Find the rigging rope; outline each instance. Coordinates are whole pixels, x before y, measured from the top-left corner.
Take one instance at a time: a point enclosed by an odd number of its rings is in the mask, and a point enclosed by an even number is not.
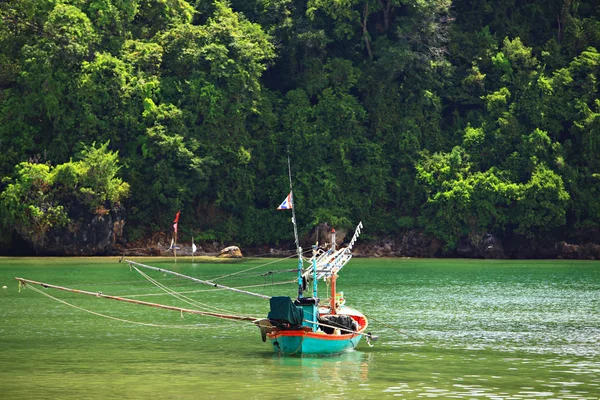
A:
[[[103,282],[95,281],[90,283],[90,282],[77,283],[77,286],[80,287],[94,286],[96,287],[100,285],[126,285],[139,284],[141,280],[137,279],[139,280],[122,281],[118,282]],[[166,277],[165,280],[181,280],[180,278],[176,277]]]
[[[123,319],[104,314],[89,310],[83,308],[67,302],[51,295],[37,288],[32,285],[26,285],[24,287],[34,291],[43,295],[58,302],[84,312],[88,313],[105,318],[121,322],[151,327],[169,328],[180,329],[200,329],[203,325],[166,325],[147,323],[142,322]]]
[[[146,274],[133,265],[132,267],[143,277],[166,293],[172,296],[185,303],[202,309],[203,308],[208,311],[215,312],[229,312],[231,311],[209,306],[200,302],[196,301],[173,290],[162,284],[156,280]]]
[[[297,257],[297,254],[293,254],[293,255],[279,259],[273,261],[268,263],[249,268],[248,269],[236,272],[219,277],[211,279],[211,281],[215,281],[221,279],[239,274],[245,272],[246,272],[260,268],[278,262],[284,261],[290,258],[294,258]],[[307,253],[311,251],[313,250],[308,250],[303,253]]]
[[[151,327],[183,329],[195,329],[206,328],[209,326],[205,324],[187,325],[166,325],[147,323],[123,319],[104,314],[86,309],[67,302],[48,294],[32,285],[21,285],[23,281],[19,281],[20,288],[28,288],[51,299],[63,304],[87,313],[116,321]],[[257,326],[261,327],[262,325],[259,320],[252,321],[235,319],[224,318],[223,321],[231,323],[242,322],[246,325],[242,328],[248,328],[251,326]],[[220,317],[215,317],[220,319]]]
[[[208,292],[213,292],[221,290],[227,290],[222,288],[216,288],[212,289],[203,289],[186,291],[178,292],[176,293],[185,294],[193,293]],[[162,296],[166,293],[148,293],[146,294],[120,295],[122,297],[126,297],[131,298],[149,296]],[[266,284],[258,284],[254,285],[241,286],[237,287],[241,289],[257,287],[264,287]],[[270,284],[272,285],[280,285],[285,284],[296,283],[296,280],[287,281]]]

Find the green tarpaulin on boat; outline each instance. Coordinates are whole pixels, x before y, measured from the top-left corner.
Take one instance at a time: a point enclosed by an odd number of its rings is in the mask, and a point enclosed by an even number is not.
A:
[[[268,314],[268,319],[278,321],[288,321],[292,326],[302,325],[304,317],[303,309],[296,307],[290,297],[284,296],[276,296],[270,298],[270,311]]]

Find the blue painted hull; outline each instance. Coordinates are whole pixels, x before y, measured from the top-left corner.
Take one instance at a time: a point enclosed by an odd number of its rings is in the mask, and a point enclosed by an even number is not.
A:
[[[339,313],[352,316],[360,325],[359,329],[354,333],[342,334],[328,334],[321,332],[314,332],[307,328],[290,330],[277,330],[268,334],[267,337],[273,346],[275,352],[287,356],[329,356],[339,354],[354,349],[359,343],[368,324],[366,318],[360,313],[347,307],[343,307],[343,312]]]
[[[339,354],[354,349],[362,338],[361,334],[353,335],[341,335],[344,336],[351,336],[353,337],[335,339],[324,337],[333,335],[317,334],[306,334],[302,331],[285,331],[287,335],[280,335],[276,334],[268,337],[273,346],[275,352],[285,355],[292,356],[326,356]]]

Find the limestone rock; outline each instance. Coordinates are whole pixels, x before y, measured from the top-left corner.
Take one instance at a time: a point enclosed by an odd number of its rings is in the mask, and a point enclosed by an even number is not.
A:
[[[438,254],[442,246],[442,243],[439,239],[427,236],[424,232],[417,230],[410,230],[403,235],[402,240],[402,255],[410,257],[428,257],[426,258],[434,257]]]
[[[460,241],[456,249],[456,253],[461,257],[468,258],[502,259],[506,258],[504,248],[501,240],[492,234],[488,233],[483,234],[473,233],[467,237],[463,237]]]
[[[221,250],[219,257],[224,258],[243,258],[243,256],[241,250],[236,246],[230,246]]]
[[[47,238],[43,247],[39,250],[39,254],[55,255],[84,256],[107,255],[113,254],[115,245],[123,236],[123,229],[125,221],[122,215],[122,210],[114,209],[108,213],[101,215],[91,215],[86,218],[75,220],[67,226],[63,228],[53,229],[47,234]]]

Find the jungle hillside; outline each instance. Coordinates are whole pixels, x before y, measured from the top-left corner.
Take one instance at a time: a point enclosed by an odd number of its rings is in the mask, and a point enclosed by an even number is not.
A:
[[[451,255],[466,240],[479,240],[487,235],[504,244],[581,243],[600,241],[600,2],[596,0],[139,0],[12,0],[0,2],[0,254],[48,253],[66,235],[81,241],[89,221],[109,221],[119,244],[142,242],[158,232],[171,235],[174,215],[180,210],[179,240],[257,247],[294,245],[289,212],[275,210],[289,193],[288,154],[292,168],[297,222],[304,237],[319,223],[350,231],[362,220],[366,242],[417,234],[437,241],[437,255]]]

